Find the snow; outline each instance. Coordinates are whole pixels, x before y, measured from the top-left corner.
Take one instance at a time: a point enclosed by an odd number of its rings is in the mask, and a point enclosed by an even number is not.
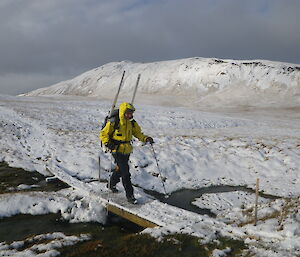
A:
[[[241,209],[246,207],[244,206],[250,205],[254,203],[254,194],[249,192],[238,191],[236,192],[230,192],[214,194],[205,194],[200,197],[201,198],[196,198],[192,203],[200,208],[205,208],[210,209],[213,213],[218,214],[219,214],[227,210],[234,211],[235,207]],[[269,198],[269,200],[264,198],[259,198],[259,203],[271,201]]]
[[[166,105],[173,105],[208,108],[219,108],[239,106],[267,106],[271,107],[278,106],[298,106],[300,102],[299,94],[300,72],[300,67],[295,64],[275,62],[260,60],[224,60],[212,58],[202,58],[197,57],[185,59],[150,63],[134,63],[127,61],[110,63],[86,72],[73,79],[59,83],[50,87],[36,90],[25,95],[29,96],[46,95],[72,95],[107,98],[112,100],[111,91],[116,92],[123,70],[126,71],[123,94],[126,97],[131,96],[137,78],[137,74],[141,73],[139,89],[139,94],[143,98],[142,102],[137,99],[138,103],[151,103],[154,96]]]
[[[231,249],[227,247],[225,250],[221,250],[217,249],[213,250],[212,255],[212,257],[226,257],[228,252],[229,254],[231,250]]]
[[[211,113],[187,109],[182,107],[178,108],[138,105],[135,117],[146,133],[154,137],[155,141],[154,147],[165,182],[167,192],[175,191],[181,188],[199,188],[214,185],[244,185],[250,188],[255,188],[256,177],[260,178],[260,190],[267,194],[286,197],[299,197],[299,148],[300,125],[293,112],[290,117],[284,113],[278,118],[269,111],[269,116],[247,113],[241,117],[241,113]],[[0,159],[14,166],[50,175],[49,170],[59,166],[69,177],[69,182],[79,187],[75,190],[67,189],[54,193],[32,192],[24,192],[16,194],[5,194],[0,197],[1,217],[7,217],[21,213],[38,214],[61,212],[63,217],[71,222],[92,221],[105,223],[105,208],[89,194],[83,194],[88,180],[98,179],[98,155],[100,154],[103,166],[102,177],[108,179],[111,157],[100,150],[98,135],[102,121],[109,107],[109,102],[101,100],[69,98],[52,98],[12,97],[0,96],[1,136]],[[195,200],[199,206],[211,208],[217,215],[217,219],[182,211],[156,201],[141,210],[146,214],[156,207],[156,221],[166,226],[143,231],[157,237],[178,232],[199,236],[203,243],[216,239],[216,233],[245,240],[253,253],[259,254],[263,253],[267,256],[275,256],[275,246],[287,256],[291,256],[298,251],[299,225],[299,205],[295,204],[295,210],[286,215],[279,230],[279,222],[276,218],[259,221],[256,227],[247,223],[250,218],[243,212],[253,206],[254,195],[238,192],[204,195],[202,201]],[[135,149],[131,157],[131,167],[133,183],[143,188],[164,193],[150,146],[135,142]],[[263,218],[283,208],[284,200],[271,201],[260,198],[259,218]],[[143,198],[141,192],[137,191],[137,198]],[[89,187],[95,192],[92,182]],[[78,179],[82,181],[82,186],[78,185]],[[245,224],[240,228],[234,224]]]
[[[54,233],[44,234],[33,237],[28,238],[24,241],[20,241],[14,242],[10,244],[6,244],[5,242],[0,243],[0,256],[17,256],[24,257],[41,256],[45,257],[49,256],[59,256],[60,252],[56,250],[65,246],[70,246],[82,241],[90,240],[90,236],[86,234],[83,234],[79,236],[67,236],[59,232]],[[24,250],[21,248],[26,244],[32,244],[32,246]],[[42,243],[46,241],[48,243]]]
[[[259,202],[257,227],[253,225],[254,194],[239,191],[205,195],[193,201],[198,207],[210,209],[218,216],[214,218],[185,211],[154,200],[149,201],[142,189],[136,189],[136,196],[146,203],[135,210],[152,216],[162,227],[143,230],[158,238],[169,233],[185,233],[197,236],[203,244],[217,239],[218,235],[244,240],[251,253],[257,256],[299,256],[300,215],[299,211],[300,153],[299,74],[297,65],[260,61],[241,61],[194,58],[184,60],[147,64],[137,64],[126,62],[108,64],[84,74],[70,81],[61,83],[47,89],[41,89],[30,94],[81,94],[91,91],[90,96],[101,96],[101,99],[69,96],[25,97],[0,96],[0,161],[6,161],[10,166],[37,171],[48,176],[57,173],[77,189],[66,189],[56,192],[17,192],[0,195],[0,217],[7,217],[21,213],[38,214],[61,212],[63,217],[71,222],[93,221],[105,223],[106,211],[96,197],[101,191],[97,182],[86,183],[99,178],[98,155],[102,163],[101,178],[108,178],[112,158],[101,151],[98,137],[101,124],[110,108],[110,102],[104,99],[118,84],[121,71],[126,68],[127,75],[123,92],[134,84],[138,72],[142,72],[141,85],[137,97],[135,117],[145,133],[153,137],[155,142],[154,147],[168,194],[183,188],[197,189],[214,185],[244,186],[255,189],[256,178],[260,178],[260,192],[282,198],[274,200],[260,197]],[[130,163],[133,183],[141,188],[164,193],[151,147],[135,141]],[[213,256],[225,256],[231,249],[215,249]],[[0,253],[17,248],[2,242],[0,246]],[[184,96],[190,101],[181,102]],[[241,88],[236,85],[245,81]],[[27,185],[18,185],[20,190]],[[49,252],[57,250],[51,246]],[[121,98],[128,99],[124,93]],[[112,86],[105,88],[105,83]],[[153,105],[148,105],[150,98]]]
[[[0,214],[0,218],[13,216],[19,214],[25,214],[38,215],[50,213],[61,213],[63,218],[72,222],[94,222],[105,223],[106,219],[104,207],[99,205],[99,203],[83,196],[82,197],[78,191],[76,193],[69,189],[66,190],[62,190],[58,192],[24,192],[16,194],[9,193],[0,195],[0,206],[1,210]]]
[[[22,184],[18,185],[15,189],[14,187],[7,188],[7,191],[13,191],[17,190],[15,191],[22,190],[28,190],[32,188],[37,188],[41,186],[37,185],[31,185]]]

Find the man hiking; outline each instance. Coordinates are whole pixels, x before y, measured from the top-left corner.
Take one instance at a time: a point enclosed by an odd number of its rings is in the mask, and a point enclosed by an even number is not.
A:
[[[143,134],[140,127],[137,122],[133,118],[133,114],[135,110],[132,104],[125,102],[121,104],[120,103],[119,112],[117,116],[110,118],[110,119],[100,133],[100,139],[103,145],[111,151],[117,165],[115,170],[114,170],[108,183],[108,188],[113,192],[118,192],[116,185],[122,177],[122,183],[124,187],[126,194],[127,200],[131,203],[135,204],[137,201],[134,196],[133,187],[130,179],[131,175],[129,171],[129,167],[128,163],[130,154],[132,152],[132,148],[131,141],[133,136],[144,142],[154,143],[153,138]]]

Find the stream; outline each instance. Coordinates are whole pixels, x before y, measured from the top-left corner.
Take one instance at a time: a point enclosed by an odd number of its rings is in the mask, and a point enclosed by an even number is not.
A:
[[[16,241],[22,241],[26,242],[31,238],[38,235],[57,232],[61,232],[65,235],[74,235],[78,236],[84,234],[90,235],[90,239],[83,242],[79,242],[72,246],[65,246],[55,250],[60,251],[61,256],[131,256],[173,256],[182,256],[184,249],[184,256],[197,256],[201,252],[205,256],[209,256],[211,250],[216,247],[213,243],[204,246],[200,244],[198,239],[188,235],[180,235],[182,234],[168,236],[160,241],[156,241],[150,236],[146,234],[139,234],[143,229],[135,224],[109,213],[106,225],[90,222],[80,223],[70,223],[62,219],[60,213],[52,213],[44,215],[19,214],[10,217],[0,218],[0,257],[1,255],[1,244],[11,244]],[[27,191],[47,191],[51,192],[60,190],[69,186],[59,180],[54,183],[45,183],[45,177],[38,173],[23,170],[19,168],[12,168],[4,163],[0,163],[0,194],[20,194]],[[250,190],[243,187],[217,186],[195,190],[183,189],[171,194],[169,198],[165,198],[164,195],[154,192],[146,191],[160,201],[197,213],[215,216],[209,209],[201,209],[191,204],[193,200],[205,193],[211,193],[235,191],[240,190]],[[224,242],[220,239],[224,247],[235,247],[236,251],[244,247],[243,243],[239,241],[224,239]]]

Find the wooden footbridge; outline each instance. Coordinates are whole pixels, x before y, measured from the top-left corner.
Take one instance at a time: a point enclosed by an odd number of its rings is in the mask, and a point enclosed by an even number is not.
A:
[[[168,217],[171,210],[177,207],[169,206],[166,211],[166,204],[162,203],[145,193],[140,188],[135,188],[135,195],[137,196],[138,204],[134,204],[128,203],[124,192],[116,193],[112,193],[106,188],[106,184],[96,181],[88,183],[83,182],[72,176],[60,167],[57,166],[53,167],[47,167],[50,172],[57,178],[77,190],[81,193],[95,199],[104,205],[105,205],[108,211],[122,217],[143,227],[148,227],[152,228],[158,226],[165,226],[166,222],[165,217]],[[180,209],[178,210],[185,211]]]

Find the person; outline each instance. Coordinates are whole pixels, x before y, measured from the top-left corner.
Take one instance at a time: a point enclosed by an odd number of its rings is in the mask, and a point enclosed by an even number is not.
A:
[[[119,105],[119,116],[111,118],[106,124],[104,128],[100,131],[100,139],[103,145],[111,151],[115,161],[116,165],[117,165],[112,174],[107,186],[113,193],[118,192],[116,186],[119,181],[120,183],[120,178],[122,178],[122,183],[126,193],[127,200],[131,203],[137,203],[134,193],[133,187],[131,181],[131,175],[129,171],[129,166],[128,161],[133,148],[131,144],[132,136],[136,137],[139,140],[146,143],[148,142],[152,144],[154,143],[153,138],[149,136],[143,134],[140,127],[137,122],[133,118],[133,114],[135,110],[134,106],[129,103],[125,102]],[[115,128],[115,123],[118,122],[117,128]]]

